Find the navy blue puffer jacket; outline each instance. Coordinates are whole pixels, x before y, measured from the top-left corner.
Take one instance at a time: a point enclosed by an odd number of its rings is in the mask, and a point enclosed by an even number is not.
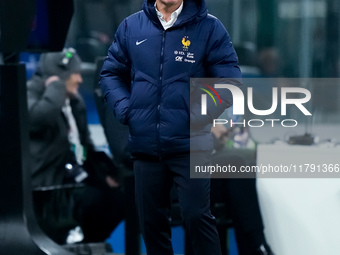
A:
[[[154,5],[155,1],[145,0],[143,6],[143,10],[125,19],[119,27],[102,69],[100,82],[104,97],[121,123],[129,125],[130,130],[129,145],[132,155],[162,157],[173,154],[189,152],[190,148],[190,137],[198,146],[199,150],[212,150],[212,141],[210,133],[210,123],[222,113],[224,109],[230,106],[232,102],[230,95],[221,96],[223,104],[208,108],[212,110],[201,121],[201,129],[190,134],[190,114],[192,122],[197,113],[192,113],[194,107],[190,107],[190,77],[218,77],[237,78],[241,77],[236,54],[226,30],[218,19],[208,14],[204,0],[184,0],[184,7],[175,24],[169,30],[164,30],[157,16]]]

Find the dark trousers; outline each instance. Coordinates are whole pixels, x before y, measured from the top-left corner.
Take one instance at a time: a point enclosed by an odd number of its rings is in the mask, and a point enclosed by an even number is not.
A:
[[[182,218],[184,222],[185,231],[189,234],[195,255],[221,255],[220,244],[215,219],[211,214],[210,209],[210,179],[206,178],[202,179],[190,179],[190,153],[187,154],[177,156],[156,161],[151,161],[136,159],[134,165],[136,188],[136,202],[142,234],[143,235],[148,255],[173,255],[173,251],[171,242],[170,211],[171,204],[170,191],[173,184],[175,184],[180,205]],[[196,156],[200,165],[210,164],[210,158],[209,154],[201,154]]]
[[[75,207],[76,207],[75,217],[79,222],[84,234],[84,243],[103,242],[107,239],[116,227],[124,218],[124,199],[123,194],[119,188],[110,188],[106,187],[100,188],[88,185],[82,192],[75,197],[76,201]]]
[[[33,195],[36,217],[39,224],[42,229],[51,239],[59,244],[65,244],[69,230],[77,226],[81,226],[84,234],[84,238],[83,242],[87,243],[94,242],[104,242],[110,235],[114,229],[124,217],[124,206],[123,195],[119,189],[102,188],[86,185],[84,187],[78,188],[68,188],[45,191],[35,191]]]

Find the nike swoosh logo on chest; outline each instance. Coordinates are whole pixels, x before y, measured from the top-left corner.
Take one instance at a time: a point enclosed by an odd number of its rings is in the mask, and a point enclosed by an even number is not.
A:
[[[139,41],[137,39],[136,44],[137,46],[141,44],[147,40],[148,39],[143,39],[145,40]]]

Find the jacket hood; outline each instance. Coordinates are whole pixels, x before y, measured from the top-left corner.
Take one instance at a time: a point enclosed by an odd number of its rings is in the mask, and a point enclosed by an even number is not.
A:
[[[194,23],[202,19],[206,16],[208,12],[205,0],[184,0],[184,6],[182,11],[177,20],[173,26],[174,27],[178,27],[189,24]],[[143,5],[143,10],[149,19],[155,24],[159,27],[162,28],[162,26],[159,20],[154,6],[155,2],[155,0],[144,0]]]

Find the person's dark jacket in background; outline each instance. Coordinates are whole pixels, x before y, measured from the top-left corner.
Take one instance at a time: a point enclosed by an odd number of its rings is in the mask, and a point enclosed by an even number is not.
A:
[[[144,0],[143,10],[125,19],[119,27],[102,69],[100,82],[103,92],[103,96],[121,123],[129,125],[130,131],[129,146],[133,156],[144,156],[160,157],[189,152],[190,148],[190,115],[192,122],[199,122],[200,128],[196,133],[192,134],[191,140],[198,144],[199,150],[212,150],[212,141],[210,133],[210,123],[232,104],[231,94],[224,91],[221,95],[223,105],[209,107],[212,102],[208,101],[208,114],[202,118],[200,114],[201,108],[190,105],[190,77],[197,77],[240,78],[241,74],[238,65],[238,60],[228,34],[220,21],[207,13],[206,1],[198,0],[184,0],[184,8],[174,25],[165,32],[156,14],[153,1]],[[180,55],[182,51],[185,55]]]
[[[256,176],[252,178],[211,178],[211,203],[226,203],[226,215],[232,218],[233,224],[235,231],[239,255],[274,255],[267,243],[264,233],[264,227],[258,199],[256,187]],[[226,142],[223,138],[217,138],[213,133],[215,153],[212,156],[212,165],[229,166],[227,165],[235,166],[237,170],[240,170],[241,166],[247,166],[249,160],[242,156],[234,153],[226,152],[223,148]]]
[[[73,153],[70,149],[70,144],[68,138],[68,131],[69,127],[66,119],[62,111],[62,107],[64,106],[66,97],[66,89],[63,81],[54,81],[46,87],[45,84],[44,74],[36,73],[31,80],[28,81],[27,89],[29,117],[30,123],[30,144],[32,175],[32,180],[33,186],[45,186],[62,184],[66,174],[64,166],[68,162],[73,163],[75,159]],[[70,103],[74,117],[76,121],[80,137],[80,141],[83,146],[88,149],[93,149],[93,145],[90,139],[86,116],[86,111],[85,104],[81,96],[77,95],[70,98]]]

